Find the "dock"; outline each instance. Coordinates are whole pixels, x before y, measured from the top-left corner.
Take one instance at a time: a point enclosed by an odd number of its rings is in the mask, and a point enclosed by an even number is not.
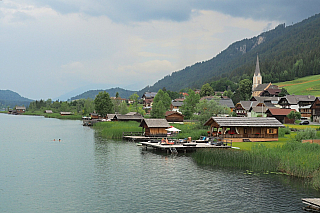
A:
[[[192,152],[201,149],[213,149],[211,148],[218,149],[225,149],[232,148],[232,142],[224,142],[219,144],[201,143],[192,142],[188,143],[167,144],[165,144],[154,142],[141,142],[141,145],[147,150],[148,148],[152,148],[154,150],[163,151],[169,153],[183,153]]]
[[[306,211],[313,212],[320,212],[320,198],[302,198],[302,202],[308,206],[302,208]]]

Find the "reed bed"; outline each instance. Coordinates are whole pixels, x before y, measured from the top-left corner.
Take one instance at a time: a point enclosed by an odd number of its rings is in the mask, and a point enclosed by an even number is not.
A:
[[[181,130],[181,132],[176,136],[181,139],[191,137],[193,141],[194,140],[198,140],[200,137],[201,136],[206,136],[208,135],[207,131],[209,130],[205,129],[201,129],[197,128],[195,124],[191,123],[179,124],[174,123],[176,124],[171,124],[175,127]]]
[[[100,135],[109,139],[122,139],[123,133],[124,132],[142,132],[142,127],[139,127],[140,124],[137,122],[133,121],[123,122],[119,121],[117,122],[99,122],[94,125],[94,128],[99,131]]]
[[[216,166],[221,167],[237,168],[243,170],[248,170],[256,172],[279,172],[298,177],[308,178],[312,178],[311,182],[314,188],[320,189],[320,173],[319,169],[320,165],[320,146],[317,144],[294,142],[288,142],[281,146],[271,147],[267,147],[260,144],[252,146],[251,150],[227,150],[217,149],[197,151],[197,152],[193,154],[193,159],[199,164]]]

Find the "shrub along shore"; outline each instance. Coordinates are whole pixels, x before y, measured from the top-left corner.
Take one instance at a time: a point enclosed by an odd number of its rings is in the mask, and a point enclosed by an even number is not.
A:
[[[61,113],[47,113],[41,112],[37,111],[39,112],[26,112],[22,115],[28,115],[39,116],[43,116],[47,118],[55,118],[60,119],[77,120],[82,120],[82,115],[77,114],[71,115],[67,115],[63,116],[59,114]]]

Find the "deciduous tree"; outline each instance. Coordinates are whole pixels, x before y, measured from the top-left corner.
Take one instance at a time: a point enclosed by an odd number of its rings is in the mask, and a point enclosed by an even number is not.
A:
[[[103,92],[99,92],[99,93],[94,100],[95,108],[98,114],[99,113],[101,116],[105,117],[108,113],[113,113],[113,104],[110,98],[109,93],[108,93],[104,91]]]

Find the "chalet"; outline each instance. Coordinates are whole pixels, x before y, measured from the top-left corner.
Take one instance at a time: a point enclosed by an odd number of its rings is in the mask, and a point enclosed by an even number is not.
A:
[[[279,97],[279,92],[280,94],[281,90],[282,89],[276,88],[273,87],[278,87],[274,85],[273,84],[271,89],[270,87],[261,92],[259,96],[262,97]]]
[[[99,119],[100,118],[99,114],[95,113],[91,113],[89,114],[92,120],[93,119]]]
[[[145,92],[142,97],[143,101],[143,107],[148,108],[148,107],[152,107],[153,100],[157,93],[155,92]]]
[[[310,118],[312,113],[311,112],[311,105],[312,105],[316,98],[315,96],[307,95],[287,95],[279,99],[279,104],[282,108],[293,109],[301,113],[301,117]]]
[[[26,109],[26,107],[24,106],[16,106],[15,109],[17,114],[21,114],[25,113]]]
[[[141,123],[144,118],[139,114],[140,115],[127,115],[115,114],[113,118],[112,117],[111,121],[135,121]]]
[[[206,96],[204,97],[203,97],[199,100],[206,100],[211,101],[212,99],[218,102],[220,105],[225,106],[231,109],[232,112],[235,108],[235,104],[234,106],[232,99],[228,98],[222,98],[219,96]]]
[[[141,122],[140,127],[141,127],[145,130],[144,131],[145,136],[164,137],[168,136],[167,135],[167,131],[166,129],[170,127],[170,126],[166,119],[145,119]]]
[[[184,115],[176,111],[167,111],[165,115],[166,120],[169,122],[183,122],[184,116]]]
[[[254,107],[258,105],[260,103],[257,101],[241,101],[235,105],[234,111],[237,115],[239,117],[247,117],[248,115],[248,113],[251,107]],[[249,117],[251,117],[250,114]]]
[[[290,119],[286,116],[292,111],[296,111],[293,109],[283,109],[275,108],[271,108],[266,111],[267,117],[273,117],[277,119],[280,122],[284,124],[294,124],[294,119]]]
[[[233,140],[231,142],[254,141],[278,141],[278,127],[284,127],[277,119],[268,117],[263,118],[243,117],[211,117],[203,126],[210,126],[210,135],[217,136],[223,139]]]
[[[173,111],[178,111],[178,113],[180,109],[183,104],[183,101],[172,101],[171,104],[170,108],[172,112]]]
[[[320,124],[320,101],[319,97],[317,97],[311,106],[311,108],[312,118],[314,122],[319,122]]]

